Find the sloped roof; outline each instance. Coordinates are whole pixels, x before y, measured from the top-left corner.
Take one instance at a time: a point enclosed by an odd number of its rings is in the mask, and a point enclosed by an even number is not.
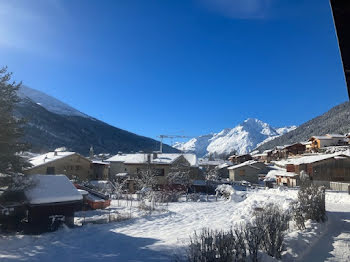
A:
[[[275,161],[277,165],[278,164],[283,166],[290,164],[297,165],[304,164],[308,164],[324,160],[331,158],[339,159],[339,157],[345,158],[349,158],[350,156],[346,154],[338,152],[337,153],[329,154],[317,154],[308,156],[304,156],[297,158],[293,158],[285,160]]]
[[[29,177],[32,177],[34,184],[33,186],[28,188],[25,192],[25,194],[30,204],[44,204],[61,202],[76,201],[82,200],[82,196],[69,179],[64,175],[32,175]]]
[[[180,157],[182,156],[189,162],[191,166],[197,166],[197,159],[196,155],[192,154],[167,153],[158,153],[154,155],[154,154],[137,153],[135,154],[119,154],[112,157],[106,160],[106,161],[111,162],[122,162],[126,164],[143,164],[147,163],[148,159],[148,155],[150,155],[150,160],[152,164],[171,164]]]
[[[78,153],[72,152],[49,152],[44,154],[43,154],[29,159],[29,161],[33,166],[34,167],[49,163],[68,156],[73,155]]]
[[[254,160],[250,160],[248,161],[247,161],[243,163],[229,167],[227,168],[231,170],[232,170],[245,166],[249,166],[256,169],[261,169],[261,168],[254,165],[260,162]]]

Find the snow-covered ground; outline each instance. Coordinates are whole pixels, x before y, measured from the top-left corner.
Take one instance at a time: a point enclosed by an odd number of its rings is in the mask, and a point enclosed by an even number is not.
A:
[[[0,240],[0,261],[7,261],[146,261],[170,261],[174,259],[174,255],[181,255],[190,235],[204,227],[215,229],[228,229],[238,223],[250,220],[255,207],[263,207],[268,203],[275,203],[284,209],[288,209],[290,202],[294,200],[297,194],[296,190],[288,190],[271,189],[243,192],[238,192],[230,202],[224,200],[204,202],[186,202],[172,203],[162,212],[156,212],[151,215],[145,215],[133,205],[132,207],[119,207],[115,200],[110,208],[111,212],[129,212],[133,213],[134,218],[120,222],[105,224],[90,224],[72,229],[63,228],[56,232],[35,236],[19,235],[2,236]],[[326,203],[329,219],[327,223],[322,225],[308,222],[307,228],[303,233],[293,229],[286,235],[286,242],[289,247],[282,259],[286,261],[294,261],[298,259],[305,261],[349,261],[350,255],[350,196],[345,193],[327,192]],[[108,216],[109,210],[101,212],[95,211],[86,213],[87,219],[98,216]]]

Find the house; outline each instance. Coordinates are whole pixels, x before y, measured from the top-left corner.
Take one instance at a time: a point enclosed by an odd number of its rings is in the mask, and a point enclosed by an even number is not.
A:
[[[107,180],[109,175],[109,163],[107,162],[95,160],[94,159],[91,163],[92,173],[92,177],[90,177],[94,180]]]
[[[345,135],[335,134],[327,134],[324,136],[312,136],[309,140],[311,143],[311,147],[313,150],[317,150],[324,147],[332,146],[343,145],[347,144],[347,138]]]
[[[247,181],[254,184],[258,184],[259,182],[259,175],[262,174],[266,174],[268,170],[266,165],[263,163],[257,161],[251,160],[240,164],[229,167],[228,166],[229,173],[229,177],[230,181]]]
[[[249,154],[245,154],[241,155],[233,155],[228,158],[228,160],[232,162],[234,164],[239,164],[253,159],[251,155]]]
[[[263,153],[253,155],[253,159],[257,161],[262,162],[268,163],[272,160],[273,160],[272,156],[273,154],[273,150],[266,150],[262,152]]]
[[[265,184],[267,187],[271,187],[271,181],[273,184],[273,182],[277,184],[277,185],[281,185],[285,186],[292,187],[298,186],[300,181],[299,179],[299,175],[293,172],[287,172],[286,170],[278,168],[275,168],[270,171],[269,171],[264,180]]]
[[[39,231],[55,230],[61,221],[70,226],[74,225],[74,212],[82,210],[83,197],[65,175],[32,175],[33,185],[26,189],[24,193],[28,201],[27,206],[27,219],[30,230]]]
[[[301,143],[295,143],[291,145],[286,145],[282,150],[283,154],[284,152],[284,157],[294,156],[303,154],[305,152],[306,148],[305,144]]]
[[[220,179],[228,179],[229,175],[228,169],[227,168],[233,164],[229,161],[227,161],[220,159],[215,160],[199,159],[198,164],[201,171],[205,174],[215,169]]]
[[[67,152],[55,151],[53,152],[49,152],[29,159],[29,161],[32,166],[23,171],[25,175],[26,174],[46,174],[51,175],[58,174],[62,174],[66,175],[70,179],[74,179],[79,181],[83,181],[90,180],[94,174],[92,168],[90,160],[84,157],[77,153],[73,152]]]
[[[289,159],[275,164],[277,164],[285,166],[287,172],[292,172],[300,175],[303,170],[309,176],[311,180],[318,181],[331,181],[335,182],[350,181],[350,156],[340,153],[335,153],[333,154],[317,154],[309,156],[304,156],[299,158]]]
[[[197,180],[199,176],[197,158],[194,154],[162,153],[155,152],[153,153],[119,154],[116,155],[106,160],[110,163],[110,176],[113,180],[119,174],[127,174],[126,178],[127,177],[135,177],[139,176],[142,172],[144,170],[152,169],[157,175],[157,185],[165,185],[167,182],[167,177],[170,172],[172,172],[172,169],[178,166],[183,166],[188,168],[190,172],[190,177]]]

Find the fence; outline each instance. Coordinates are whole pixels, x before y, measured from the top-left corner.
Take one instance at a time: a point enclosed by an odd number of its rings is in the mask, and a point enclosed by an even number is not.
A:
[[[349,191],[350,183],[334,182],[330,182],[330,189],[338,191],[343,191],[348,192],[350,193]]]

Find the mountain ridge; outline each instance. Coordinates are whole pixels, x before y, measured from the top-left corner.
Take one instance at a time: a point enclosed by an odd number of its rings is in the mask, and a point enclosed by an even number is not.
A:
[[[185,152],[192,152],[201,157],[213,155],[224,157],[233,153],[244,154],[249,152],[255,148],[260,143],[261,143],[267,139],[273,139],[295,128],[295,126],[278,128],[278,131],[266,123],[255,118],[247,118],[245,121],[233,128],[226,128],[219,132],[200,136],[193,138],[186,142],[182,143],[176,143],[173,147]]]
[[[15,109],[15,116],[23,118],[27,121],[23,126],[24,134],[23,141],[31,144],[33,152],[44,152],[51,151],[60,147],[65,147],[70,150],[87,155],[91,146],[93,146],[95,153],[108,153],[115,154],[120,151],[126,153],[142,151],[147,152],[158,151],[160,147],[160,142],[153,139],[135,134],[130,132],[110,125],[104,122],[89,116],[58,100],[39,91],[27,87],[20,89],[18,93],[21,100],[17,105]],[[167,145],[163,145],[164,152],[178,152],[178,150]]]

